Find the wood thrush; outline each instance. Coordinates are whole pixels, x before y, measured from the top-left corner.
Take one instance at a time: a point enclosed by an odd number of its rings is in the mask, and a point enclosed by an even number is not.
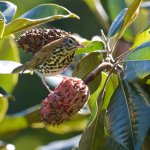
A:
[[[79,48],[83,48],[84,46],[77,41],[72,35],[65,35],[65,36],[50,43],[44,46],[34,54],[30,61],[16,68],[11,72],[14,73],[22,73],[26,70],[34,71],[37,74],[41,77],[44,84],[47,88],[50,91],[45,81],[45,77],[50,76],[56,75],[64,71],[70,64],[73,60],[75,54],[75,50],[76,50]]]

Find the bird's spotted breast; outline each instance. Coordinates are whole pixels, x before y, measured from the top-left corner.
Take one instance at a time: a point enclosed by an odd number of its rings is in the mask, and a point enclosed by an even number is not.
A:
[[[72,61],[74,57],[75,53],[76,52],[66,52],[62,51],[61,53],[59,50],[59,53],[52,54],[50,58],[42,63],[38,65],[35,67],[35,71],[40,74],[45,74],[43,75],[48,76],[55,75],[64,71]]]

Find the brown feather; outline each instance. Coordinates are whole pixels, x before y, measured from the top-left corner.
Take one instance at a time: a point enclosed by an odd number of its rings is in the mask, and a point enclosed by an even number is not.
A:
[[[51,54],[53,50],[57,48],[57,46],[62,44],[63,40],[66,36],[65,37],[54,41],[48,44],[43,47],[36,53],[35,54],[31,59],[31,60],[24,64],[16,68],[12,71],[12,73],[16,73],[23,72],[26,70],[33,70],[34,68],[45,60],[49,59]]]

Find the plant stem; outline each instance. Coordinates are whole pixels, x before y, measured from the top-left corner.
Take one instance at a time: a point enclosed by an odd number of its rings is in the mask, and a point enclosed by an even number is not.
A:
[[[91,72],[86,76],[84,80],[83,80],[85,84],[87,84],[91,81],[101,72],[106,69],[108,70],[112,68],[113,66],[111,63],[105,62],[103,63],[102,63]]]

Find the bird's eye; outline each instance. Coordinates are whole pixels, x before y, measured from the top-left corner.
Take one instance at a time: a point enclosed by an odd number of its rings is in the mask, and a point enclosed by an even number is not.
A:
[[[69,38],[68,41],[69,46],[70,45],[73,44],[73,40]]]

